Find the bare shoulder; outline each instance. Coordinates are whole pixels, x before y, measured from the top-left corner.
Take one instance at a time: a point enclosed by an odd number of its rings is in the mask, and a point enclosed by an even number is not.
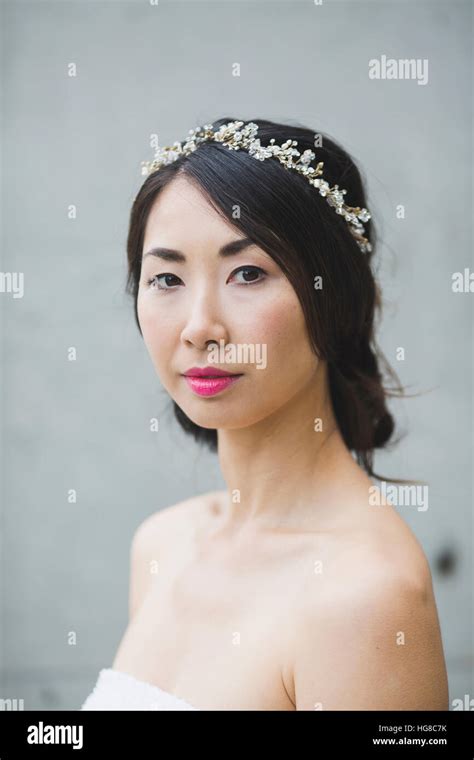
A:
[[[297,709],[376,710],[448,710],[448,687],[442,642],[429,564],[424,552],[411,530],[399,516],[391,512],[382,519],[365,523],[363,519],[360,531],[354,531],[351,541],[341,540],[342,550],[331,555],[333,559],[322,566],[320,574],[314,576],[314,583],[305,589],[294,645],[293,682]]]
[[[171,533],[178,531],[182,536],[184,527],[192,528],[212,510],[214,504],[218,505],[223,491],[213,491],[193,496],[156,511],[144,519],[138,526],[133,535],[132,544],[137,550],[146,552],[149,548],[155,549],[158,543],[166,545]]]
[[[156,511],[144,519],[136,528],[131,541],[130,554],[130,576],[129,611],[130,619],[134,616],[141,604],[149,588],[153,578],[154,570],[165,557],[166,553],[172,549],[176,552],[178,546],[184,544],[187,537],[191,536],[199,524],[205,520],[207,515],[221,503],[222,492],[213,491],[191,497]]]

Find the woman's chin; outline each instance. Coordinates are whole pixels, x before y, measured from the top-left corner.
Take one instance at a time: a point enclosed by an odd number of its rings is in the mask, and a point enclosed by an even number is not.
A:
[[[250,417],[247,409],[244,416],[241,409],[236,408],[232,409],[232,404],[228,402],[222,402],[217,409],[216,399],[213,400],[212,410],[211,405],[207,406],[204,400],[198,400],[192,404],[188,402],[184,404],[176,401],[186,416],[196,425],[202,428],[213,430],[218,429],[236,429],[249,427],[259,419],[258,415],[255,417]],[[197,409],[195,404],[200,405],[207,408]]]

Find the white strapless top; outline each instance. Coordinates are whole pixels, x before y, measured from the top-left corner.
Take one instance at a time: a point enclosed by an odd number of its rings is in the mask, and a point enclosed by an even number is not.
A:
[[[80,710],[198,710],[196,708],[177,696],[167,692],[155,685],[140,680],[129,674],[109,668],[103,668],[100,672],[93,690],[81,706]]]

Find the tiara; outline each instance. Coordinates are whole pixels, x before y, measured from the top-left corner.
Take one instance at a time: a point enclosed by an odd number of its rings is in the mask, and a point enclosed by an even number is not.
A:
[[[366,208],[352,207],[344,203],[343,197],[347,191],[339,188],[337,184],[332,187],[322,178],[323,161],[319,162],[314,168],[309,165],[316,158],[315,154],[310,148],[301,153],[296,149],[297,141],[289,139],[279,147],[273,137],[268,146],[262,146],[257,135],[258,125],[252,122],[232,121],[214,130],[211,124],[189,130],[189,136],[184,142],[174,142],[173,146],[157,146],[153,162],[141,161],[142,175],[148,175],[177,160],[194,152],[200,143],[211,140],[221,143],[232,150],[245,149],[251,156],[261,161],[274,156],[287,168],[295,170],[306,178],[310,184],[319,189],[319,193],[335,209],[336,213],[343,216],[362,253],[372,251],[371,242],[364,236],[365,230],[361,222],[366,222],[372,217]]]

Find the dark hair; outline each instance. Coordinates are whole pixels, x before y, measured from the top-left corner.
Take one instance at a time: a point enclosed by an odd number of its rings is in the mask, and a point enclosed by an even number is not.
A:
[[[368,474],[380,478],[373,470],[373,451],[386,445],[394,432],[394,420],[386,405],[388,395],[400,395],[402,391],[399,381],[376,345],[374,337],[374,321],[381,304],[379,290],[371,269],[371,261],[375,247],[375,232],[372,220],[363,224],[372,248],[371,253],[362,253],[346,222],[304,177],[284,167],[275,159],[257,160],[245,150],[234,151],[214,141],[200,143],[194,152],[147,176],[132,205],[127,243],[128,273],[126,292],[134,296],[135,319],[141,334],[137,310],[137,300],[145,228],[150,210],[161,190],[179,175],[184,176],[202,191],[217,212],[269,254],[283,270],[299,298],[315,354],[328,362],[328,381],[336,420],[345,443]],[[258,127],[258,136],[265,147],[273,137],[278,145],[289,139],[298,141],[298,150],[312,149],[324,164],[323,177],[332,186],[336,184],[347,190],[345,201],[348,205],[367,207],[365,192],[359,171],[351,157],[333,140],[323,134],[321,147],[315,147],[315,132],[307,128],[253,118]],[[175,416],[183,429],[217,451],[217,430],[202,428],[191,421],[173,400]],[[394,384],[393,389],[383,388],[381,365]],[[214,129],[234,119],[226,116],[212,123]],[[315,276],[322,276],[323,289],[314,290]],[[234,219],[233,211],[238,205],[240,216]]]

